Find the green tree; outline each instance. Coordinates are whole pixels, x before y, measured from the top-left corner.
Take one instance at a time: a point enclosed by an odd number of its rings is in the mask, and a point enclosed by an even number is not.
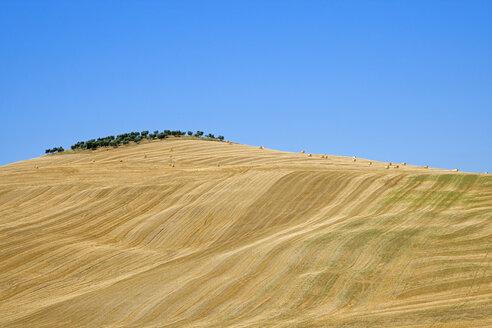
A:
[[[140,132],[132,132],[120,134],[116,136],[112,135],[95,139],[91,139],[86,141],[79,141],[70,147],[72,150],[79,149],[87,149],[94,150],[100,147],[109,147],[107,146],[117,147],[122,143],[126,145],[132,141],[139,143],[143,138],[154,139],[156,138],[163,139],[171,135],[178,137],[184,135],[202,137],[205,132],[197,130],[193,135],[193,131],[169,130],[165,130],[162,132],[155,130],[152,134],[147,130]],[[44,150],[46,154],[65,151],[62,146]],[[214,134],[210,133],[205,136],[212,139],[215,138]],[[224,141],[224,136],[218,136],[218,140]]]
[[[87,141],[86,144],[87,149],[97,149],[98,146],[96,141],[95,139],[91,139]]]

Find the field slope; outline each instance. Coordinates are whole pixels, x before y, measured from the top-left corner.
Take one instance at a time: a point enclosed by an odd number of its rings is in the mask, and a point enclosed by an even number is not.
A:
[[[359,159],[283,152],[236,144],[195,140],[165,140],[111,149],[55,154],[0,167],[0,327],[436,327],[492,327],[492,176],[404,166],[385,168],[386,164]]]

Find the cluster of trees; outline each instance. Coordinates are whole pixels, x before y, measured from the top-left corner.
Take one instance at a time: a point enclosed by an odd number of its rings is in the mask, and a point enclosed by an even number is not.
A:
[[[152,133],[146,130],[141,132],[133,132],[127,133],[95,139],[91,139],[87,141],[80,141],[70,147],[72,150],[79,149],[96,149],[100,147],[106,147],[108,146],[117,147],[122,144],[125,145],[131,142],[139,143],[142,139],[164,139],[170,136],[174,136],[176,137],[188,135],[188,136],[203,137],[204,133],[203,131],[196,131],[194,134],[192,131],[166,130],[160,132],[156,130],[152,132]],[[217,139],[221,141],[225,140],[223,136],[216,137],[210,133],[204,136],[210,139]]]
[[[64,148],[60,146],[61,147],[55,147],[51,149],[46,149],[45,152],[46,154],[58,152],[63,152],[64,150]]]

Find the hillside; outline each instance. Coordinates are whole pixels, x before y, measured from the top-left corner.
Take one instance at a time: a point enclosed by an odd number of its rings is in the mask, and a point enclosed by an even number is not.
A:
[[[492,176],[406,166],[385,168],[386,163],[342,157],[283,152],[236,144],[194,140],[163,140],[111,149],[68,152],[45,156],[0,167],[0,327],[437,327],[492,327]]]

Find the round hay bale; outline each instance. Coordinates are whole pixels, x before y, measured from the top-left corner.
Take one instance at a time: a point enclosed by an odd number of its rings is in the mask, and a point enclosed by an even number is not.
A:
[[[217,163],[217,167],[220,167],[222,165],[219,163]]]
[[[147,155],[145,153],[144,158],[147,158]]]
[[[123,162],[124,161],[120,159],[119,162]]]
[[[428,167],[428,165],[425,165],[423,168],[427,169]]]
[[[392,163],[390,162],[387,164],[390,166],[392,166]]]
[[[389,169],[389,165],[387,165],[386,164],[385,169]]]
[[[304,150],[300,150],[302,151],[300,152],[304,154],[306,152]]]
[[[94,163],[95,162],[94,158],[92,161],[91,159],[91,163]]]
[[[457,172],[460,171],[456,168],[452,170],[455,172]]]
[[[372,162],[368,162],[368,165],[372,165]]]
[[[486,171],[483,173],[486,175],[489,173]]]
[[[263,146],[260,146],[259,149],[264,149]]]
[[[356,158],[355,157],[351,159],[353,160],[351,161],[356,162]]]
[[[358,157],[354,156],[351,158],[355,159]]]
[[[35,170],[36,169],[38,169],[40,168],[36,165],[34,165]]]
[[[312,157],[312,154],[309,154],[308,157]]]
[[[396,165],[395,168],[399,168],[399,165]]]
[[[403,162],[402,165],[405,166],[406,166],[406,162]]]

